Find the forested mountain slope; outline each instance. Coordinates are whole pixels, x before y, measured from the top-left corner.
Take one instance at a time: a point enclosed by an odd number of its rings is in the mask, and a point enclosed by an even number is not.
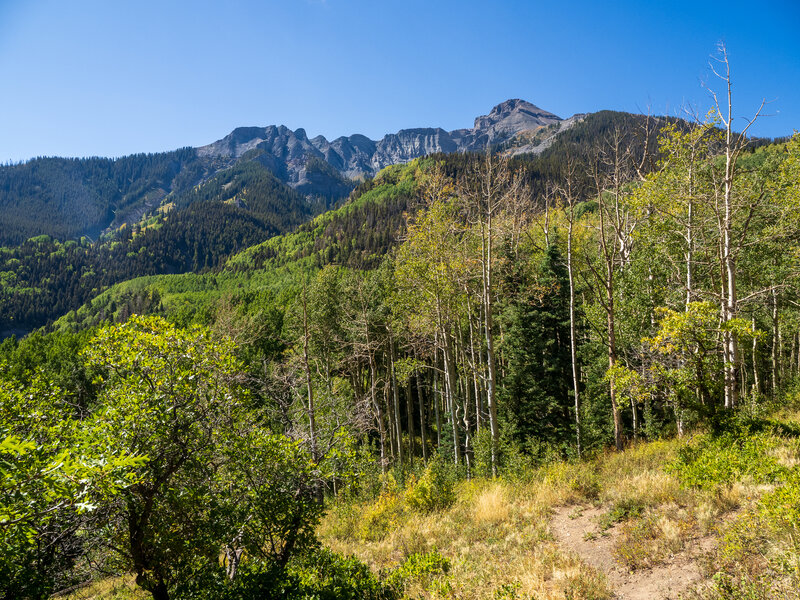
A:
[[[122,306],[151,306],[151,301],[145,302],[135,298],[157,298],[168,306],[172,306],[173,290],[179,295],[190,288],[192,300],[185,308],[204,304],[201,298],[217,299],[223,293],[236,294],[243,289],[257,289],[267,281],[283,281],[286,273],[319,268],[327,264],[341,265],[359,269],[374,268],[403,238],[407,221],[424,203],[419,187],[425,177],[420,168],[427,169],[434,162],[440,163],[447,176],[455,180],[465,176],[479,156],[469,154],[438,154],[422,160],[384,169],[379,175],[360,184],[342,206],[298,227],[295,232],[277,237],[243,250],[224,264],[211,262],[204,265],[216,267],[214,274],[140,278],[117,286],[90,304],[77,312],[79,322],[95,322],[99,318],[108,318]],[[645,117],[602,110],[586,117],[540,154],[516,156],[511,163],[520,168],[531,209],[542,203],[545,193],[563,177],[571,160],[585,159],[617,131],[631,147],[631,155],[646,173],[656,161],[657,127]],[[237,187],[231,188],[227,174],[238,169],[257,169],[257,162],[224,173],[194,193],[204,197],[210,189],[216,193],[225,188],[232,197]],[[576,173],[576,193],[589,197],[591,184],[589,170]],[[144,267],[142,271],[131,270],[127,280],[142,275],[179,272]],[[144,253],[129,264],[144,265],[146,260],[153,260],[153,254]],[[146,235],[140,243],[128,243],[135,248],[148,247]],[[161,238],[163,228],[149,236]],[[70,321],[76,317],[71,315],[59,323]],[[54,311],[51,318],[63,315]],[[169,236],[164,234],[164,243],[168,243]],[[68,310],[78,309],[74,303]],[[127,307],[122,314],[130,314]],[[201,245],[200,256],[205,256]]]
[[[134,216],[134,222],[145,213],[157,207],[167,194],[184,192],[201,181],[207,172],[197,159],[196,151],[190,148],[167,153],[133,155],[118,159],[92,158],[81,159],[39,158],[20,164],[0,167],[0,245],[20,244],[30,237],[47,234],[62,240],[75,239],[85,235],[95,240],[104,229],[124,222]]]
[[[139,276],[172,273],[199,272],[218,266],[232,253],[289,230],[329,207],[332,200],[323,198],[311,200],[277,180],[269,170],[253,160],[244,160],[201,184],[174,196],[151,217],[131,225],[125,225],[94,243],[87,239],[62,241],[47,235],[32,237],[20,245],[0,248],[0,332],[24,332],[43,325],[76,308],[110,285]]]

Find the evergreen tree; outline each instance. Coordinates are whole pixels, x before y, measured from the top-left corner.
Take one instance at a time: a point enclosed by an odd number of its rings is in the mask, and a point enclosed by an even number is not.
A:
[[[512,262],[505,279],[510,299],[502,314],[504,329],[503,350],[507,365],[503,386],[503,399],[501,403],[506,421],[512,425],[515,437],[522,442],[532,437],[556,443],[568,443],[572,438],[573,419],[570,410],[571,367],[569,339],[569,290],[568,275],[557,244],[552,239],[539,263],[533,267],[521,261]]]

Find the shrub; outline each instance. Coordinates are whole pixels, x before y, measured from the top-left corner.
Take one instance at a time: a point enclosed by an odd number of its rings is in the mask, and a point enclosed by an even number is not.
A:
[[[767,518],[769,523],[775,527],[785,531],[793,531],[800,534],[800,469],[795,468],[788,475],[784,484],[768,494],[761,499],[762,512]]]
[[[677,458],[668,466],[668,470],[675,472],[684,485],[704,489],[713,489],[719,486],[731,484],[744,478],[749,478],[756,484],[772,483],[784,476],[787,470],[770,453],[778,445],[779,439],[767,433],[761,433],[750,435],[737,431],[729,431],[717,436],[705,435],[697,446],[687,445],[680,449]]]
[[[297,579],[298,600],[392,600],[399,599],[400,593],[394,586],[382,580],[370,571],[369,567],[355,557],[344,557],[325,549],[320,549],[290,567],[290,574]]]
[[[645,508],[645,504],[636,499],[623,498],[613,504],[610,510],[600,518],[599,523],[600,528],[604,530],[609,528],[617,523],[641,516]]]
[[[391,531],[398,527],[405,507],[402,497],[392,490],[387,490],[381,494],[375,502],[367,505],[362,515],[362,519],[358,533],[361,539],[369,541],[378,541],[382,539]]]
[[[786,557],[794,571],[798,583],[800,583],[800,469],[795,468],[789,475],[784,485],[764,496],[761,500],[760,511],[768,526],[780,535],[788,538],[790,547]]]
[[[386,579],[386,584],[396,590],[404,590],[410,583],[415,583],[426,589],[431,585],[435,579],[449,571],[451,563],[435,549],[430,552],[412,554],[400,565],[391,572]]]
[[[430,462],[419,479],[411,483],[405,494],[405,500],[411,509],[421,512],[429,512],[446,508],[452,505],[455,500],[454,479],[445,467],[441,459],[437,458]]]

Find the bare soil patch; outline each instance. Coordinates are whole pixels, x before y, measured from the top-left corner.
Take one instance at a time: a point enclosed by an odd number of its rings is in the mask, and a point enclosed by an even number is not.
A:
[[[699,559],[714,547],[715,539],[711,536],[697,537],[687,542],[685,550],[670,557],[664,562],[649,569],[641,569],[632,572],[615,560],[614,545],[620,534],[618,525],[603,531],[597,522],[607,511],[594,506],[572,506],[560,507],[556,509],[550,524],[550,531],[562,549],[575,553],[584,562],[606,576],[619,600],[677,600],[681,594],[703,578]]]

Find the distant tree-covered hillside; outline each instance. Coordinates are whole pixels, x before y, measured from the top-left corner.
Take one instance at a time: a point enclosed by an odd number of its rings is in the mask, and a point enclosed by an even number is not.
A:
[[[276,179],[267,168],[250,160],[239,164],[180,194],[159,213],[145,221],[125,227],[95,243],[87,239],[62,241],[47,235],[34,236],[21,244],[0,249],[0,332],[24,331],[41,326],[78,307],[114,283],[145,275],[198,272],[218,267],[232,254],[296,227],[330,206],[330,198],[308,199]]]
[[[94,238],[118,218],[137,209],[154,208],[167,193],[187,191],[202,179],[205,170],[191,147],[172,152],[133,155],[118,159],[96,158],[75,159],[53,158],[40,158],[21,164],[0,168],[0,245],[22,244],[29,237],[45,234],[63,240],[89,235]]]

